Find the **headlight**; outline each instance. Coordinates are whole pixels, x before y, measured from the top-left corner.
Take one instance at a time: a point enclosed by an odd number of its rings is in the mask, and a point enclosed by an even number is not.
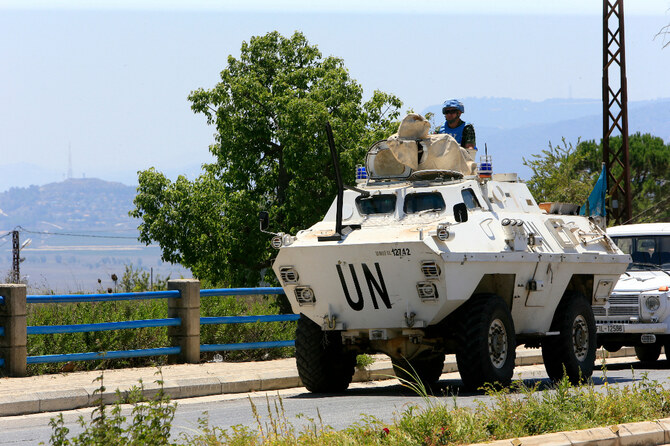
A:
[[[445,241],[449,239],[450,235],[449,227],[446,225],[439,224],[437,228],[437,238],[442,241]]]
[[[294,290],[295,296],[300,306],[307,305],[314,305],[315,301],[315,297],[314,292],[311,287],[296,287]]]
[[[278,236],[273,237],[271,241],[271,246],[276,249],[280,249],[282,246],[282,238],[280,235],[276,235]]]
[[[297,271],[294,267],[290,266],[283,266],[279,268],[281,280],[285,284],[294,284],[298,283],[299,275]]]
[[[645,301],[645,306],[648,311],[653,312],[657,311],[660,307],[660,300],[658,296],[649,296]]]

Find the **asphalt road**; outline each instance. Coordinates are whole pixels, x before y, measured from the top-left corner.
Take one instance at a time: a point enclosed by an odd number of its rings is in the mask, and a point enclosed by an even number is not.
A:
[[[383,422],[391,422],[411,406],[425,406],[426,402],[422,398],[397,383],[395,380],[353,384],[346,393],[338,395],[312,395],[303,388],[287,389],[276,392],[223,395],[177,400],[178,406],[171,433],[176,437],[182,434],[192,435],[199,431],[198,420],[207,412],[210,426],[228,429],[235,425],[245,425],[255,430],[259,427],[252,409],[252,402],[256,407],[262,428],[266,430],[272,419],[282,421],[282,417],[299,429],[314,423],[318,426],[327,424],[338,430],[373,417]],[[57,413],[6,417],[0,418],[0,445],[48,444],[52,431],[48,423]],[[644,373],[650,379],[670,384],[670,363],[664,360],[651,365],[645,365],[627,358],[611,359],[606,371],[606,378],[610,385],[629,385],[642,379]],[[443,374],[439,389],[434,391],[437,403],[451,405],[456,404],[460,407],[475,406],[479,401],[490,402],[490,398],[481,393],[468,393],[463,391],[458,373]],[[547,391],[549,382],[542,365],[516,367],[515,377],[530,385],[539,384],[541,391]],[[81,416],[90,421],[92,408],[63,412],[66,424],[71,430],[70,437],[80,431],[76,420]],[[598,388],[602,388],[605,378],[605,373],[597,368],[592,378]],[[124,407],[124,415],[130,416],[130,407]]]

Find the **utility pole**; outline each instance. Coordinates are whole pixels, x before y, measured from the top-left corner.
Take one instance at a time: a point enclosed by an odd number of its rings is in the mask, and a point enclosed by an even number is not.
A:
[[[627,96],[627,83],[625,65],[625,49],[623,0],[603,0],[603,67],[602,90],[603,112],[603,161],[606,165],[608,189],[608,213],[616,224],[626,224],[632,219],[632,201],[630,173]],[[621,133],[622,145],[618,150],[613,150],[610,146],[610,137],[616,129]]]
[[[11,276],[12,283],[16,284],[20,283],[20,273],[19,269],[20,261],[20,252],[19,235],[19,231],[15,230],[12,233],[12,249],[13,253],[12,272]]]

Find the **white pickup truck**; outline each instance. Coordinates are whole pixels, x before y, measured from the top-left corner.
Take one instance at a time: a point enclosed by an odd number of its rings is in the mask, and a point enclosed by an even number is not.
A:
[[[598,344],[611,352],[619,350],[622,346],[633,346],[640,361],[648,362],[657,361],[664,346],[666,353],[670,348],[670,223],[647,223],[612,227],[606,231],[623,252],[631,255],[632,261],[627,270],[620,278],[611,294],[605,303],[593,305],[597,326]]]

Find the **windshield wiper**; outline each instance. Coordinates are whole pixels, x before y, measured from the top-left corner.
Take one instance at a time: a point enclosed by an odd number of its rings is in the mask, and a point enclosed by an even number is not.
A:
[[[631,264],[630,262],[628,269],[630,270],[631,265],[632,266],[638,266],[642,267],[656,270],[664,272],[666,275],[670,276],[670,273],[662,268],[661,266],[657,264],[638,262],[632,262]]]

